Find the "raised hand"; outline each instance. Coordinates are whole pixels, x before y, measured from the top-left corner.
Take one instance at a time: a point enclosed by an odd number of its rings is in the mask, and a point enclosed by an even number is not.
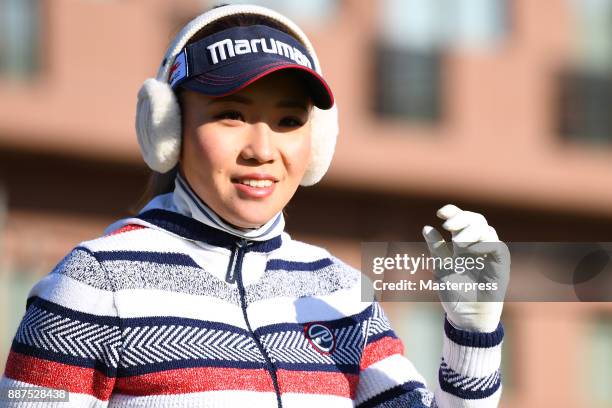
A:
[[[478,213],[462,210],[451,203],[437,210],[437,216],[445,221],[441,227],[452,233],[452,245],[446,242],[438,230],[428,225],[423,228],[423,235],[432,256],[439,259],[433,272],[435,277],[441,288],[437,291],[450,322],[457,327],[466,330],[482,332],[493,332],[498,325],[503,307],[503,301],[510,274],[510,254],[507,246],[500,241],[494,228],[489,226],[484,216]]]

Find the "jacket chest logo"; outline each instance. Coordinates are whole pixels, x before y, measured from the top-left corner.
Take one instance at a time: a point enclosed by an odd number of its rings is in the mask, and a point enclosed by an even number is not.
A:
[[[324,354],[328,354],[332,353],[335,347],[336,341],[332,331],[324,325],[319,323],[310,323],[304,326],[304,331],[305,335],[311,345],[318,351]]]

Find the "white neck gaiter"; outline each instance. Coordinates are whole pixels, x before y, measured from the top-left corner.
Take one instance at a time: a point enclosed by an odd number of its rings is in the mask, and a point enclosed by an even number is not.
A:
[[[171,203],[173,208],[168,209],[190,217],[209,226],[249,240],[261,241],[270,239],[281,234],[284,228],[284,219],[282,211],[278,213],[270,220],[265,224],[258,228],[242,230],[229,224],[222,219],[200,199],[181,175],[178,172],[175,181],[175,189],[172,195]],[[152,209],[147,206],[143,211],[146,209]]]

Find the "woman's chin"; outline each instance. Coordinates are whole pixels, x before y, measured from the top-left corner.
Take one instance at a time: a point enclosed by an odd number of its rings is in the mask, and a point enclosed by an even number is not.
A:
[[[240,211],[233,214],[231,220],[225,219],[235,226],[245,229],[250,229],[257,228],[265,224],[271,220],[276,214],[276,212],[272,213],[268,211],[264,213],[260,213],[256,211]]]

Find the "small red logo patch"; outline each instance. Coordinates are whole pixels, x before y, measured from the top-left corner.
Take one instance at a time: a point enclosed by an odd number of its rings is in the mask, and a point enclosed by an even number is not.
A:
[[[174,75],[175,71],[179,68],[180,64],[180,62],[178,61],[176,61],[171,68],[169,72],[169,78],[172,78]]]

